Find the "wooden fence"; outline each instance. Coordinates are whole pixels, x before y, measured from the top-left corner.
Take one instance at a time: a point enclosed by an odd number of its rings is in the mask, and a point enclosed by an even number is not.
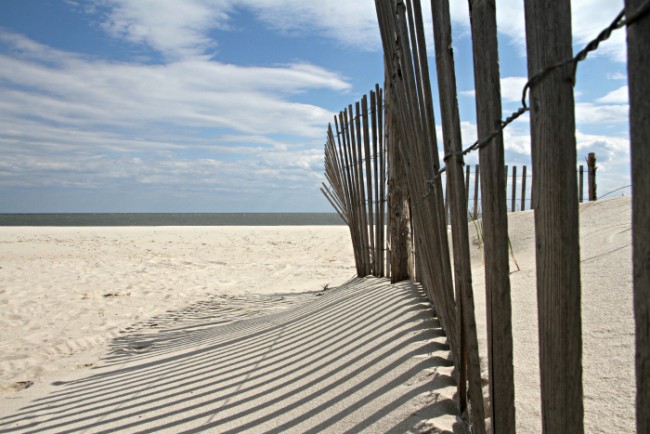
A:
[[[506,165],[504,171],[506,178],[506,203],[508,212],[523,211],[527,209],[532,209],[531,182],[533,176],[526,165],[520,166]],[[466,209],[472,219],[477,219],[481,215],[480,179],[480,165],[466,165],[465,170],[465,189],[467,193]],[[585,199],[592,201],[597,200],[596,189],[596,158],[595,153],[589,153],[587,160],[587,172],[582,164],[577,167],[578,200],[581,204]],[[447,184],[448,192],[445,200],[449,222],[450,221],[449,180],[448,176],[443,178],[442,182]],[[585,185],[587,185],[587,195],[585,196]],[[585,174],[587,174],[587,182],[585,183]]]
[[[507,202],[508,170],[504,163],[503,128],[527,111],[531,112],[532,171],[522,168],[521,210],[527,201],[526,179],[532,179],[529,196],[535,210],[536,262],[542,415],[544,433],[583,433],[583,399],[582,378],[578,204],[582,198],[584,167],[576,168],[575,109],[573,85],[577,65],[616,29],[627,26],[632,168],[634,304],[636,326],[637,432],[650,433],[650,170],[650,86],[648,82],[650,42],[650,0],[625,0],[626,8],[607,29],[575,57],[572,52],[570,0],[524,0],[529,79],[523,91],[522,107],[505,120],[498,119],[501,109],[495,0],[470,0],[478,140],[466,150],[462,146],[448,0],[432,0],[432,16],[445,165],[440,167],[427,54],[420,0],[374,0],[384,52],[386,82],[384,95],[378,87],[370,96],[371,108],[367,111],[364,98],[353,113],[351,105],[335,118],[336,134],[330,126],[325,152],[326,176],[332,188],[323,185],[323,192],[350,226],[359,275],[385,275],[394,269],[395,257],[384,263],[384,198],[397,197],[389,204],[388,223],[388,247],[394,253],[407,239],[416,253],[414,268],[445,329],[456,368],[459,410],[469,407],[473,433],[486,433],[471,276],[468,231],[469,196],[474,191],[473,215],[478,215],[479,189],[482,206],[487,323],[487,346],[491,426],[494,433],[515,433],[515,418],[507,212],[516,208],[517,168],[512,166],[511,200]],[[594,154],[588,157],[589,200],[596,199]],[[474,185],[470,185],[470,166],[463,168],[465,155],[478,151],[480,164],[474,167]],[[449,209],[455,266],[452,280],[446,219]],[[410,214],[412,234],[402,229],[403,216]],[[388,195],[384,190],[388,170]],[[368,117],[374,127],[368,130]]]
[[[325,145],[325,175],[332,189],[324,183],[320,189],[350,228],[358,276],[374,275],[380,277],[385,274],[385,239],[386,163],[383,128],[383,91],[377,85],[375,90],[355,104],[355,113],[351,104],[334,119],[336,133],[329,124],[327,141]]]

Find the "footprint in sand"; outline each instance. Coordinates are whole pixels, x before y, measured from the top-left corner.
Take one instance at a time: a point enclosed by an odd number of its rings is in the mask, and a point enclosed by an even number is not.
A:
[[[31,381],[20,381],[13,383],[10,387],[10,389],[16,391],[16,392],[27,389],[27,388],[31,387],[34,383]]]

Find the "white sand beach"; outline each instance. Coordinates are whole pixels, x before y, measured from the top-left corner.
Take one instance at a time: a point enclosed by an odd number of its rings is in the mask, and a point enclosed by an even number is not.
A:
[[[0,228],[0,432],[197,432],[464,432],[453,403],[455,388],[445,338],[417,286],[406,282],[391,286],[385,279],[354,279],[354,260],[346,226],[304,227]],[[581,205],[583,352],[586,433],[634,432],[634,322],[632,317],[630,199],[624,198]],[[533,213],[529,211],[509,215],[510,238],[520,270],[511,273],[513,312],[517,424],[519,433],[540,432]],[[485,312],[481,253],[473,240],[474,283],[482,358],[485,363]]]

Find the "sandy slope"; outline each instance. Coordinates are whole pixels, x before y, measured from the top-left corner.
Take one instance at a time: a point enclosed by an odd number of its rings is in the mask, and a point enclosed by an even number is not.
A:
[[[634,327],[632,297],[631,246],[631,200],[627,197],[581,204],[580,210],[581,276],[582,288],[583,380],[585,415],[585,433],[630,433],[635,431]],[[541,433],[541,406],[540,402],[535,259],[534,252],[534,215],[532,211],[509,214],[509,234],[520,272],[511,259],[511,292],[513,311],[513,332],[516,414],[518,433]],[[477,323],[483,332],[479,333],[482,357],[486,354],[485,348],[487,337],[485,330],[485,292],[482,261],[479,250],[473,247],[473,280],[477,303]]]

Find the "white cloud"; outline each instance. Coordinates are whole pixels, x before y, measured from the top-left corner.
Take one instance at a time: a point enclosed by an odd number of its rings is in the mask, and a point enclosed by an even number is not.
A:
[[[278,31],[291,34],[319,34],[337,41],[342,45],[375,51],[381,47],[374,3],[370,0],[350,2],[308,2],[297,0],[185,0],[181,2],[174,0],[93,0],[94,7],[89,10],[95,14],[100,10],[105,11],[102,26],[110,35],[135,43],[144,44],[172,59],[200,56],[214,49],[218,42],[207,36],[212,29],[230,29],[233,14],[239,9],[249,9],[268,26]]]
[[[577,131],[576,133],[577,147],[578,150],[584,150],[594,146],[601,145],[610,152],[612,158],[620,157],[625,158],[629,158],[630,143],[628,138],[604,135],[590,134]]]
[[[518,103],[521,102],[523,89],[528,81],[527,77],[505,77],[501,79],[501,94],[503,102],[514,102]]]
[[[626,123],[628,119],[629,106],[625,105],[601,105],[590,103],[576,103],[576,124],[607,124]]]
[[[321,134],[331,114],[318,106],[290,101],[290,95],[312,89],[348,90],[350,86],[343,78],[322,68],[307,64],[297,64],[271,68],[235,66],[201,59],[191,59],[163,65],[145,65],[86,60],[60,53],[56,63],[42,64],[35,59],[40,51],[22,51],[23,58],[0,55],[0,79],[12,85],[3,92],[0,110],[5,116],[14,117],[35,116],[47,121],[79,126],[89,124],[128,127],[140,126],[144,123],[169,123],[202,128],[228,128],[236,131],[253,134],[283,133],[314,137]]]
[[[284,32],[295,33],[318,33],[335,40],[345,46],[350,46],[367,50],[380,50],[380,37],[376,18],[375,3],[371,0],[362,0],[343,2],[323,1],[285,0],[243,0],[242,3],[253,10],[259,18],[273,28]]]
[[[607,78],[611,80],[627,80],[627,75],[623,73],[617,72],[615,73],[611,73],[607,74]]]
[[[214,47],[214,41],[207,37],[207,32],[212,29],[226,26],[229,19],[228,15],[232,8],[230,0],[185,0],[181,2],[164,0],[99,0],[94,2],[107,10],[102,27],[113,36],[133,42],[146,44],[171,58],[180,58],[204,54],[205,51]]]
[[[0,43],[10,47],[9,54],[0,54],[0,93],[0,150],[5,157],[0,165],[0,187],[59,187],[89,189],[138,188],[144,185],[183,190],[258,192],[275,187],[288,190],[314,188],[322,172],[322,141],[331,112],[316,105],[293,101],[298,94],[316,89],[347,93],[351,85],[337,74],[315,65],[301,63],[272,67],[244,67],[211,61],[204,57],[188,57],[162,65],[108,62],[59,51],[48,57],[54,50],[14,34],[0,31]]]
[[[619,88],[596,100],[598,103],[609,104],[628,104],[629,98],[629,94],[628,87],[627,85]]]

